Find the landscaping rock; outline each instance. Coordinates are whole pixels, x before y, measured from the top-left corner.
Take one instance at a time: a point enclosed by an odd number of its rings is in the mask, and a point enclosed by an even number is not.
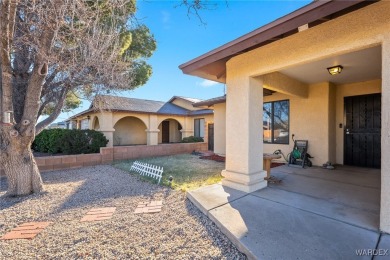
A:
[[[241,254],[213,223],[185,198],[185,193],[142,181],[138,177],[109,166],[96,166],[72,170],[55,171],[42,174],[46,189],[45,193],[26,197],[14,198],[4,197],[6,189],[6,182],[4,176],[0,180],[0,237],[23,222],[45,221],[54,223],[31,240],[18,240],[0,241],[0,259],[73,259],[77,258],[88,259],[163,259],[244,259],[245,255]],[[80,222],[80,220],[90,209],[103,207],[116,207],[115,213],[111,219],[94,222]],[[162,211],[154,214],[134,214],[135,209],[141,201],[163,200]]]

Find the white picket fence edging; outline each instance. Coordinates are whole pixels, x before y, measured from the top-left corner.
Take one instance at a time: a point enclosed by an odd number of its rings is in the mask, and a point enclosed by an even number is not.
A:
[[[144,163],[137,161],[135,161],[132,165],[130,169],[132,171],[134,171],[140,173],[141,176],[146,176],[154,178],[158,180],[158,185],[160,182],[162,177],[163,171],[163,167],[160,167],[155,165]]]

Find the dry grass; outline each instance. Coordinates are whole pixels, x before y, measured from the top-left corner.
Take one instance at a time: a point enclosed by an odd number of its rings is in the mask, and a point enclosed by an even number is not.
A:
[[[169,185],[168,179],[170,175],[173,177],[172,188],[185,191],[197,188],[206,185],[214,184],[220,182],[222,178],[221,172],[224,168],[224,163],[207,160],[199,159],[199,156],[188,154],[180,154],[182,155],[167,156],[161,157],[137,159],[139,161],[165,167],[161,183],[167,186]],[[135,160],[128,160],[114,163],[114,166],[129,172],[132,164]],[[150,178],[142,178],[152,181]],[[138,174],[133,172],[131,173]]]

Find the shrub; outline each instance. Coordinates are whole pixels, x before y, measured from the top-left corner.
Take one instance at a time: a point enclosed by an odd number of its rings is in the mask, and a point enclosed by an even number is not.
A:
[[[99,153],[100,147],[104,147],[107,145],[108,141],[104,135],[100,132],[93,130],[80,130],[58,129],[51,129],[47,130],[43,130],[39,135],[37,135],[32,146],[35,151],[54,154],[57,153],[72,154],[76,154]]]
[[[200,142],[204,142],[204,139],[201,137],[190,136],[188,137],[183,138],[181,142],[184,143],[189,143]]]
[[[52,129],[46,130],[46,129],[36,136],[32,146],[34,150],[39,152],[55,154],[56,153],[60,153],[61,151],[61,140],[63,136],[68,130],[64,129]]]
[[[69,130],[62,138],[61,142],[62,144],[62,153],[67,154],[97,153],[100,151],[100,147],[104,147],[107,145],[108,141],[104,135],[100,132],[93,130]]]

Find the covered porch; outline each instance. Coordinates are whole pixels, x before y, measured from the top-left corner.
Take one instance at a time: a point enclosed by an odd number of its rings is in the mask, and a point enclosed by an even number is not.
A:
[[[290,140],[292,135],[297,139],[309,140],[309,153],[314,156],[313,164],[319,166],[328,161],[341,164],[380,168],[380,231],[390,232],[390,145],[390,35],[388,30],[390,23],[390,1],[314,1],[308,5],[275,21],[182,65],[183,72],[212,80],[226,83],[226,136],[225,140],[226,168],[222,173],[224,189],[230,188],[251,194],[242,198],[256,197],[257,191],[267,187],[262,162],[259,158],[264,152],[272,152],[280,148],[286,155],[292,150],[293,144]],[[288,111],[279,112],[278,122],[274,117],[272,124],[265,124],[263,113],[265,103],[287,101]],[[341,74],[330,75],[327,68],[338,65],[343,67]],[[256,213],[263,214],[270,209],[263,202]],[[275,92],[271,96],[263,97],[264,88]],[[354,171],[344,177],[350,182],[354,181]],[[349,107],[348,100],[356,99],[361,101]],[[361,134],[368,129],[374,130],[370,134],[360,138]],[[357,123],[356,133],[348,130]],[[269,130],[268,136],[263,136],[263,130]],[[352,147],[352,153],[347,153],[346,147]],[[281,122],[285,117],[289,118],[289,123]],[[349,137],[355,135],[352,146]],[[374,93],[375,101],[369,100]],[[335,193],[342,192],[338,189],[333,189]],[[307,185],[316,187],[314,182]],[[263,217],[258,225],[262,226]],[[272,112],[276,104],[272,103]],[[371,170],[364,168],[367,174]],[[367,147],[372,147],[368,153]],[[289,220],[285,219],[287,225]]]
[[[323,259],[350,259],[356,257],[358,249],[390,249],[390,236],[379,233],[380,187],[380,170],[341,166],[332,171],[316,167],[305,169],[295,167],[281,166],[272,169],[270,174],[282,180],[281,183],[269,184],[267,188],[250,193],[246,193],[220,185],[208,186],[188,193],[188,197],[205,214],[212,219],[237,247],[251,259],[315,259],[319,257]]]

